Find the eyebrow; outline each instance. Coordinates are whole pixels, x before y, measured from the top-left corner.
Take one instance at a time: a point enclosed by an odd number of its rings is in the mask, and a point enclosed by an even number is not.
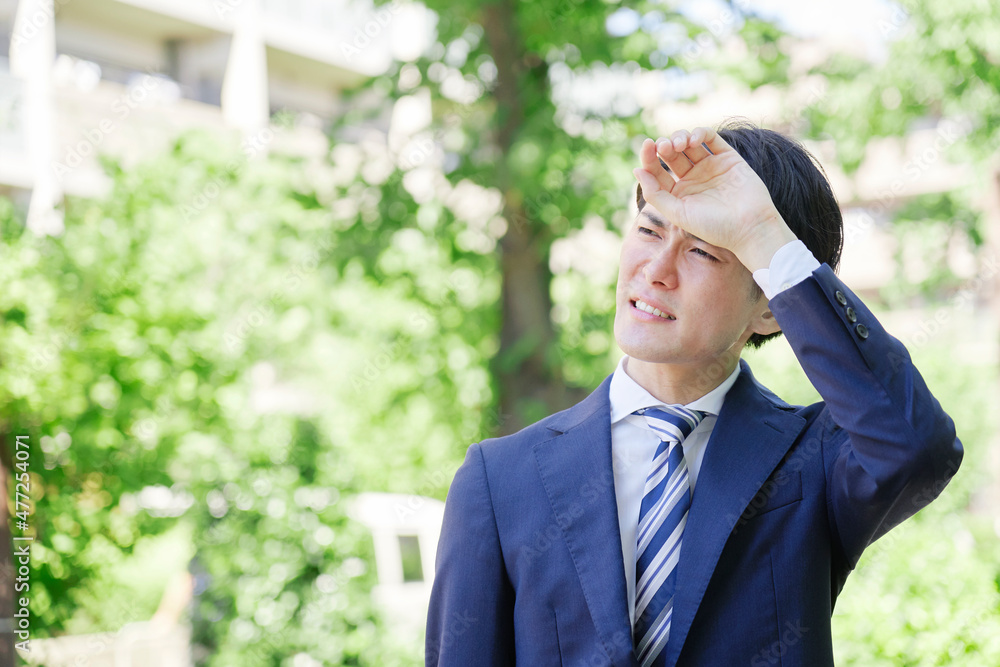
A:
[[[649,206],[647,202],[647,206],[640,213],[640,215],[644,215],[650,222],[654,226],[660,229],[665,229],[666,225],[665,221],[658,215],[651,214],[645,209]],[[681,230],[687,238],[693,239],[697,241],[711,245],[702,239],[685,230]]]

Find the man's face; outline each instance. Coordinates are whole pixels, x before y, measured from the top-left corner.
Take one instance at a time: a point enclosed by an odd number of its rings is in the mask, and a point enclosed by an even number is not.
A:
[[[733,364],[746,341],[755,330],[760,329],[767,304],[763,294],[752,300],[752,275],[731,252],[708,244],[664,221],[659,213],[647,203],[627,232],[621,249],[614,331],[619,347],[631,357],[651,363],[684,365],[695,371],[718,363]],[[648,306],[659,312],[647,313]]]

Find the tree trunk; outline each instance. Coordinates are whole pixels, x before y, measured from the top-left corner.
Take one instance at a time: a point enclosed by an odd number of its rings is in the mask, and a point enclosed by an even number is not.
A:
[[[497,185],[503,195],[503,209],[508,228],[500,243],[500,261],[502,277],[500,350],[491,364],[498,385],[500,417],[496,425],[501,434],[511,433],[568,404],[570,397],[562,381],[557,351],[557,337],[550,315],[552,306],[550,294],[551,273],[548,266],[547,250],[549,246],[548,232],[543,223],[527,217],[523,192],[507,167],[510,150],[519,137],[527,112],[548,99],[547,78],[542,70],[544,62],[534,54],[525,53],[517,26],[514,0],[500,0],[483,8],[485,34],[491,55],[497,68],[495,140],[502,156],[498,161]]]

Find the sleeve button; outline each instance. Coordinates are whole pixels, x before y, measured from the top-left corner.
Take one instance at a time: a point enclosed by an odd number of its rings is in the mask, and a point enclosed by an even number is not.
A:
[[[837,301],[840,305],[846,305],[847,301],[845,296],[842,291],[838,290],[835,293],[835,297]]]
[[[862,324],[856,324],[855,330],[858,336],[862,339],[866,339],[869,333],[867,327]]]
[[[847,320],[851,323],[856,323],[857,319],[856,313],[853,308],[848,307],[845,309],[845,313]]]

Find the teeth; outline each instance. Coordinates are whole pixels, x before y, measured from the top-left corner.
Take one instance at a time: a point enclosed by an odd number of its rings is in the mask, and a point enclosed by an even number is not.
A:
[[[675,320],[676,318],[668,315],[641,300],[636,300],[635,304],[637,308],[655,316],[670,320]]]

